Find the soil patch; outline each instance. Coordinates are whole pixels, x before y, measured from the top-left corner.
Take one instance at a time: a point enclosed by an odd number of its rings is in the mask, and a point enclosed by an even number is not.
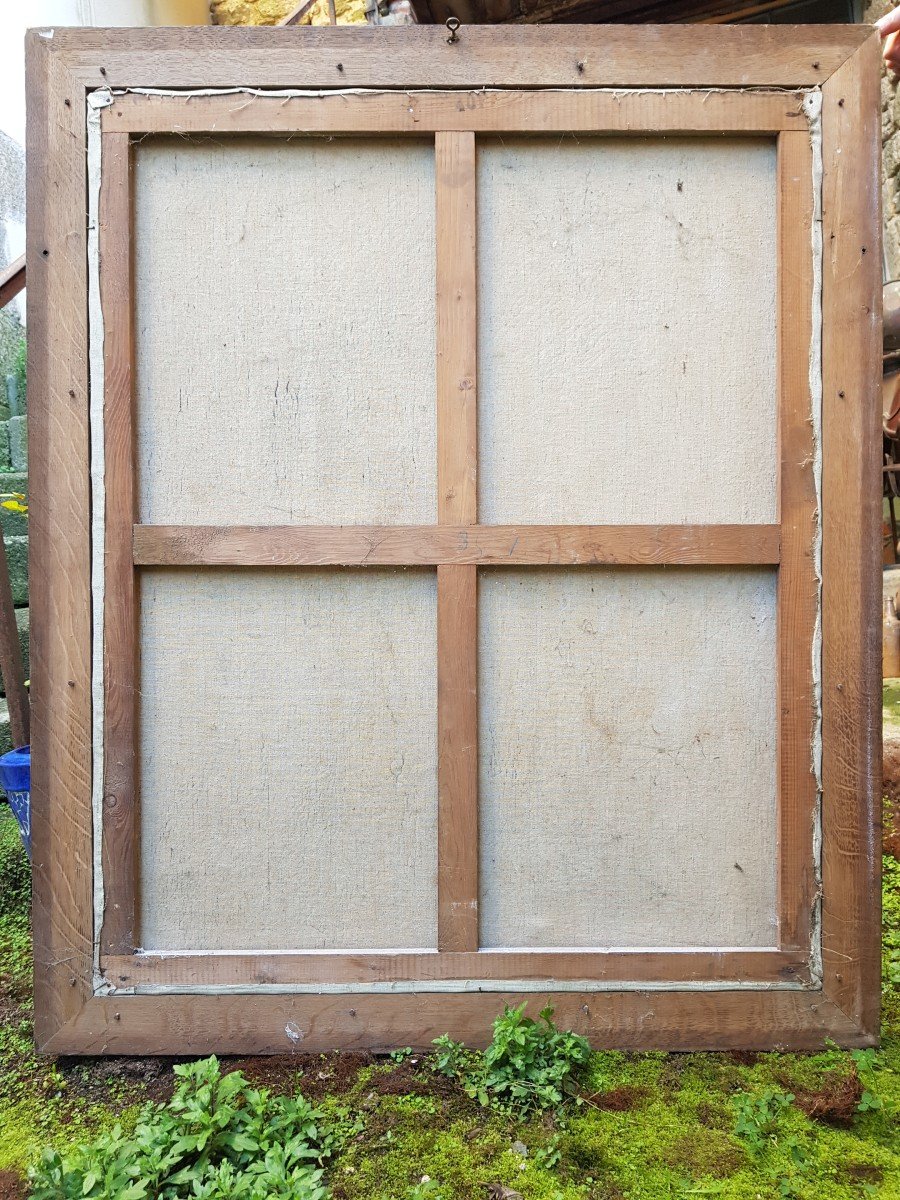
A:
[[[795,1104],[810,1118],[827,1124],[846,1125],[851,1124],[862,1095],[862,1084],[856,1071],[850,1075],[841,1075],[827,1078],[819,1090],[806,1092],[800,1091],[795,1093]]]
[[[756,1065],[760,1058],[760,1053],[756,1051],[746,1050],[734,1050],[729,1053],[729,1056],[734,1063],[743,1067],[752,1067]]]
[[[712,1129],[719,1129],[724,1127],[723,1117],[720,1109],[702,1100],[697,1106],[696,1112],[698,1121],[702,1126]]]
[[[4,979],[0,979],[0,1025],[7,1026],[13,1026],[24,1020],[30,1020],[32,1016],[31,1006],[23,999],[17,998],[12,989],[6,991]]]
[[[27,1185],[25,1180],[15,1172],[3,1169],[0,1173],[0,1200],[25,1200],[27,1193]]]
[[[190,1060],[168,1057],[126,1057],[94,1058],[61,1057],[56,1060],[57,1067],[66,1079],[68,1096],[103,1105],[109,1105],[111,1088],[120,1090],[124,1096],[134,1102],[152,1101],[157,1102],[167,1101],[173,1093],[175,1081],[173,1071],[174,1064]]]
[[[430,1069],[424,1056],[415,1061],[407,1059],[398,1064],[393,1070],[375,1073],[367,1083],[367,1092],[388,1096],[415,1095],[427,1095],[450,1099],[468,1098],[455,1080]]]
[[[871,1164],[851,1163],[844,1168],[844,1175],[850,1180],[857,1183],[868,1182],[876,1185],[882,1181],[884,1173],[880,1167]]]
[[[322,1054],[260,1056],[222,1059],[223,1073],[240,1070],[254,1087],[267,1089],[275,1095],[295,1095],[298,1091],[313,1102],[328,1096],[345,1096],[355,1088],[360,1071],[379,1061],[366,1051]],[[109,1104],[111,1087],[118,1087],[130,1102],[164,1102],[170,1099],[175,1087],[174,1065],[191,1059],[168,1057],[120,1058],[100,1058],[60,1057],[55,1063],[66,1079],[69,1097],[100,1104]],[[429,1070],[422,1055],[415,1064],[408,1059],[389,1071],[375,1072],[366,1089],[379,1095],[433,1095],[459,1098],[465,1096],[455,1082]],[[0,1012],[0,1017],[5,1020],[19,1012],[24,1017],[30,1015],[30,1009],[8,1007],[10,1012]]]
[[[597,1092],[583,1097],[587,1103],[600,1110],[618,1112],[629,1111],[637,1107],[649,1094],[649,1089],[639,1086],[624,1086],[604,1092]]]
[[[373,1055],[364,1052],[334,1053],[317,1055],[306,1054],[251,1057],[223,1060],[223,1068],[227,1071],[240,1070],[254,1086],[266,1088],[275,1094],[293,1095],[300,1090],[307,1100],[316,1101],[327,1095],[340,1096],[347,1094],[354,1088],[360,1070],[374,1062]]]

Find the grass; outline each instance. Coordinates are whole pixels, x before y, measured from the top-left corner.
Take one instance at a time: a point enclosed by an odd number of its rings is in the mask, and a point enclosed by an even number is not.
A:
[[[883,727],[886,734],[900,732],[900,679],[890,679],[883,682]]]
[[[246,1060],[239,1065],[249,1077],[279,1093],[301,1091],[324,1109],[339,1146],[328,1168],[333,1200],[473,1200],[477,1197],[536,1200],[651,1200],[697,1196],[742,1200],[794,1197],[804,1200],[900,1199],[900,862],[887,858],[884,876],[884,1019],[882,1049],[853,1054],[830,1047],[817,1054],[592,1054],[581,1088],[583,1102],[568,1101],[561,1113],[520,1118],[481,1106],[453,1081],[436,1073],[428,1056],[410,1054],[376,1062],[361,1056],[300,1056],[292,1061]],[[119,1120],[129,1129],[146,1098],[165,1099],[171,1092],[171,1065],[129,1060],[68,1061],[38,1058],[32,1051],[28,869],[11,817],[0,815],[0,1200],[28,1195],[21,1180],[45,1144],[66,1150]],[[745,1114],[742,1134],[737,1131],[738,1110]]]

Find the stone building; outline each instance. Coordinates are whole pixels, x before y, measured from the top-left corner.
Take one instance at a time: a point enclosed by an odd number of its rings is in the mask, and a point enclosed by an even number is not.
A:
[[[24,150],[14,139],[0,131],[0,266],[4,266],[24,251],[25,198],[24,189]],[[0,383],[14,369],[20,340],[22,335],[20,302],[16,300],[0,311]],[[0,394],[0,409],[6,398]]]

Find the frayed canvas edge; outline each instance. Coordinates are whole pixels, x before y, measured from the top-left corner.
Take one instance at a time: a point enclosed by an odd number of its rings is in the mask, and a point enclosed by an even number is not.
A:
[[[104,749],[104,604],[105,488],[104,403],[105,386],[104,363],[104,326],[100,292],[99,263],[99,206],[101,175],[101,114],[113,101],[111,91],[100,89],[87,94],[86,127],[88,198],[87,259],[88,275],[88,326],[91,533],[92,667],[91,699],[92,703],[92,790],[93,912],[93,990],[95,995],[107,994],[112,990],[100,969],[100,940],[105,904],[102,856]]]
[[[364,95],[418,95],[445,94],[458,90],[450,87],[401,87],[393,88],[381,86],[303,89],[293,88],[263,88],[247,86],[192,89],[137,87],[101,90],[112,96],[134,95],[189,99],[193,97],[243,95],[259,98],[288,99]],[[780,94],[800,97],[802,102],[812,90],[802,87],[748,86],[738,89],[731,87],[638,87],[630,88],[600,85],[579,87],[543,87],[539,89],[542,94],[604,93],[619,98],[643,95],[667,96],[676,93],[692,92],[704,96],[715,94]],[[477,94],[508,94],[509,88],[484,85],[465,88],[463,92]]]
[[[811,336],[809,356],[809,382],[813,444],[813,470],[816,505],[813,559],[817,593],[816,611],[812,645],[812,672],[814,712],[811,768],[815,779],[816,793],[811,834],[815,885],[815,891],[810,920],[810,973],[814,985],[821,988],[823,977],[821,936],[822,880],[822,519],[822,417],[823,394],[822,363],[823,315],[822,295],[823,283],[823,222],[822,199],[823,173],[822,138],[822,91],[817,88],[804,96],[803,105],[808,117],[812,164],[813,213],[811,227],[812,249],[812,290]]]
[[[393,89],[266,89],[237,87],[184,90],[150,88],[98,89],[87,96],[89,330],[92,530],[92,694],[93,716],[92,790],[94,897],[94,991],[98,996],[118,991],[100,971],[100,940],[105,900],[102,865],[103,771],[103,648],[105,504],[103,422],[104,390],[103,319],[100,301],[98,217],[101,165],[101,111],[112,104],[115,94],[179,97],[229,95],[282,98],[377,94]],[[822,89],[749,88],[745,91],[781,91],[802,96],[802,104],[808,118],[812,157],[813,218],[812,223],[812,333],[809,356],[809,380],[814,448],[816,519],[813,556],[817,585],[817,602],[812,651],[814,710],[812,765],[817,792],[811,835],[816,886],[811,921],[810,968],[813,987],[822,986],[821,922],[822,685],[821,680],[822,531],[821,526],[822,458],[822,175]],[[357,991],[440,991],[547,990],[610,991],[777,989],[806,988],[806,984],[700,981],[687,985],[584,981],[553,982],[453,980],[440,982],[345,985],[295,985],[277,989],[284,992],[351,993]],[[132,990],[147,994],[257,993],[263,987],[179,985],[147,986]],[[583,89],[543,89],[547,91],[605,91],[616,96],[672,93],[672,88],[587,88]],[[701,88],[703,94],[734,92],[728,88]],[[445,89],[404,89],[411,92],[438,92]],[[479,88],[479,92],[501,91],[505,89]]]

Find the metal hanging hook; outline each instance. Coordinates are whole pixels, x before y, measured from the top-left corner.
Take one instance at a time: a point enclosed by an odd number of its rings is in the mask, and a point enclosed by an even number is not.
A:
[[[461,23],[458,18],[452,16],[447,18],[445,23],[447,28],[450,32],[450,36],[446,39],[448,44],[453,44],[459,41],[458,32]]]

